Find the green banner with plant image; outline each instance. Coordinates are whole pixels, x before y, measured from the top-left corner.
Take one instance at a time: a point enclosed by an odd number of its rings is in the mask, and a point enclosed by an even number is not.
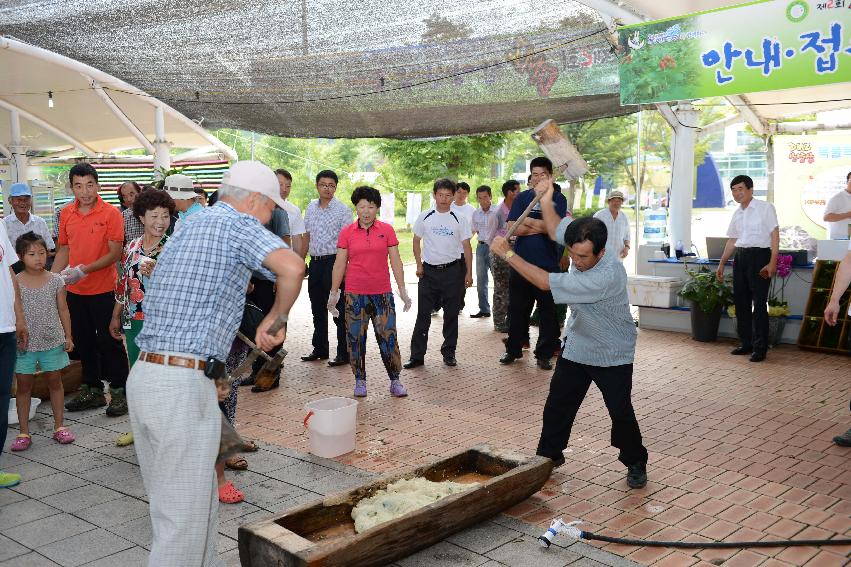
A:
[[[851,81],[851,0],[762,0],[756,2],[674,18],[627,26],[619,28],[619,62],[620,96],[622,105],[683,100],[845,82]]]

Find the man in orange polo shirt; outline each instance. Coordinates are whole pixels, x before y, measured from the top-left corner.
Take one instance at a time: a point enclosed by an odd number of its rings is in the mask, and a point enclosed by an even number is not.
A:
[[[81,361],[83,377],[80,393],[66,404],[67,411],[78,411],[106,406],[102,380],[109,382],[111,398],[105,414],[116,417],[127,413],[125,386],[129,370],[127,356],[122,342],[112,338],[109,328],[115,301],[116,263],[121,257],[124,234],[123,217],[117,208],[104,202],[99,195],[98,173],[90,164],[80,163],[73,166],[68,174],[75,201],[61,209],[57,252],[52,271],[60,273],[66,282],[67,297],[76,349]]]

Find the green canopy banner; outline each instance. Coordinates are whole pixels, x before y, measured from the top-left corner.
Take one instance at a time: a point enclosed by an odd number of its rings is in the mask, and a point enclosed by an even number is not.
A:
[[[673,18],[621,27],[618,32],[620,98],[623,105],[681,100],[819,85],[851,81],[851,0],[761,0],[745,4]]]

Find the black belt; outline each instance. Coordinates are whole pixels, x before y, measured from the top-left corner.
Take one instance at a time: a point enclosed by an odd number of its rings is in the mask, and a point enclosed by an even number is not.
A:
[[[440,269],[445,269],[453,266],[461,262],[463,259],[457,259],[448,263],[437,265],[426,263],[423,264],[429,268]]]
[[[311,255],[311,261],[323,261],[329,259],[336,258],[336,252],[335,254],[316,256]]]
[[[738,251],[755,251],[770,250],[770,248],[768,247],[736,247],[737,252]]]

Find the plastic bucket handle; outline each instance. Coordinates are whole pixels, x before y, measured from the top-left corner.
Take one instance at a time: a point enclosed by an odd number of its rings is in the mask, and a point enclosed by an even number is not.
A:
[[[311,409],[305,417],[303,423],[304,423],[304,427],[307,428],[308,426],[308,422],[310,419],[314,414],[314,413]]]

